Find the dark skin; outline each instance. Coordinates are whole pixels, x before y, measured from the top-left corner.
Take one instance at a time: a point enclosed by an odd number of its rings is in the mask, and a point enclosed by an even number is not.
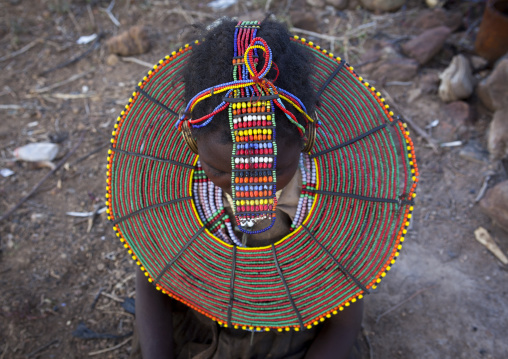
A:
[[[136,320],[142,352],[144,359],[174,358],[173,348],[172,305],[173,300],[166,295],[156,290],[154,286],[147,281],[143,273],[137,268],[136,279]],[[329,358],[338,359],[347,359],[361,326],[363,314],[363,301],[360,300],[348,307],[338,315],[334,316],[323,323],[317,337],[307,351],[305,359],[325,359]],[[232,144],[222,144],[219,135],[213,133],[197,137],[199,155],[203,169],[208,177],[218,186],[228,193],[231,193],[231,160]],[[277,141],[278,154],[277,159],[277,189],[282,189],[290,182],[297,170],[301,146],[300,141]]]

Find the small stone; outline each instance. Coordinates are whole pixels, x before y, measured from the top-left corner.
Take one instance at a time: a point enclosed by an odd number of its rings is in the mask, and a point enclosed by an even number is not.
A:
[[[485,69],[488,64],[488,60],[485,59],[479,56],[476,56],[474,55],[470,57],[470,60],[472,67],[474,70]]]
[[[508,109],[496,111],[492,120],[489,126],[488,135],[488,149],[490,153],[491,158],[495,160],[499,159],[503,159],[508,157]]]
[[[110,66],[115,66],[119,61],[119,57],[115,54],[110,54],[106,59],[106,64]]]
[[[97,266],[97,268],[99,271],[103,271],[105,269],[105,265],[103,263],[99,263]]]
[[[294,27],[314,32],[318,32],[318,23],[316,17],[312,15],[312,13],[305,11],[294,11],[290,13],[291,21]]]
[[[365,9],[376,12],[385,12],[396,11],[401,8],[404,4],[406,0],[360,0],[360,3]]]
[[[508,231],[508,181],[504,181],[499,183],[495,186],[487,191],[485,195],[482,199],[479,204],[483,211],[505,230]]]
[[[6,244],[9,249],[13,248],[15,244],[13,240],[13,236],[10,232],[7,236],[7,242]]]
[[[337,10],[341,11],[347,9],[347,8],[349,4],[349,0],[325,0],[325,3],[328,5],[332,6]]]
[[[473,93],[475,81],[469,61],[464,55],[457,55],[452,60],[448,68],[446,68],[444,72],[439,75],[441,82],[439,89],[439,96],[443,101],[448,102],[468,98]]]
[[[32,213],[31,216],[31,221],[35,223],[40,223],[46,220],[47,219],[47,215],[42,213]]]
[[[413,23],[413,27],[421,29],[429,29],[441,26],[445,26],[451,29],[452,32],[457,30],[461,26],[462,22],[462,14],[458,12],[448,12],[440,7],[435,9],[422,11],[419,16],[415,19]]]
[[[146,52],[150,49],[150,41],[148,32],[147,28],[140,26],[134,26],[127,31],[122,33],[107,40],[106,44],[110,53],[111,53],[123,56],[128,56],[142,54]]]
[[[444,25],[424,31],[423,33],[407,42],[402,45],[402,49],[405,54],[410,57],[413,58],[423,65],[432,59],[442,48],[446,40],[451,33],[451,30]]]
[[[489,109],[493,111],[508,108],[508,55],[500,60],[498,62],[490,75],[479,83],[476,90],[478,96],[484,105]]]

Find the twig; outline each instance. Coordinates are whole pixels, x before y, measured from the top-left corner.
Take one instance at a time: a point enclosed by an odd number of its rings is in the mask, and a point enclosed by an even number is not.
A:
[[[439,148],[435,140],[424,130],[420,127],[410,118],[404,114],[400,108],[398,108],[390,94],[385,90],[381,91],[383,92],[384,96],[388,99],[392,106],[396,108],[398,113],[400,113],[405,121],[422,137],[426,140],[434,151],[434,152],[438,153],[439,152]]]
[[[121,343],[112,347],[107,348],[100,350],[88,353],[89,356],[93,356],[101,354],[118,349],[119,348],[128,343],[133,337],[132,336],[130,337]]]
[[[87,229],[87,233],[90,233],[93,227],[95,218],[97,215],[99,211],[99,209],[103,209],[105,212],[105,207],[101,208],[100,205],[98,205],[96,204],[93,212],[91,216],[89,216],[88,221]]]
[[[95,296],[93,301],[91,305],[91,306],[92,311],[95,307],[101,294],[104,289],[105,288],[101,287],[98,292]]]
[[[266,4],[265,5],[264,11],[267,12],[268,12],[271,4],[272,0],[267,0]]]
[[[39,43],[43,42],[42,41],[42,39],[37,39],[26,45],[20,49],[16,51],[4,56],[0,58],[0,62],[2,62],[10,59],[24,53]]]
[[[372,359],[373,359],[374,355],[373,354],[373,349],[369,338],[366,330],[364,329],[366,328],[362,328],[362,334],[367,344],[369,351],[369,358]]]
[[[115,2],[115,0],[112,0],[110,4],[107,9],[102,9],[108,16],[113,23],[118,27],[120,27],[121,24],[120,23],[112,13],[113,12],[111,12],[114,6]]]
[[[476,240],[483,245],[493,254],[506,266],[508,263],[508,259],[493,239],[486,229],[482,227],[478,227],[474,232]]]
[[[149,63],[139,59],[132,57],[121,57],[122,60],[126,62],[130,62],[138,64],[146,67],[151,69],[152,67],[153,69],[153,65]]]
[[[96,94],[92,92],[88,93],[70,94],[60,93],[56,93],[50,95],[53,97],[59,99],[79,99],[96,97]]]
[[[83,141],[84,137],[82,135],[78,142],[55,167],[42,178],[32,189],[28,194],[24,197],[12,208],[0,217],[0,221],[1,221],[7,218],[23,204],[27,200],[34,194],[45,181],[55,173],[58,169],[64,165],[67,161],[76,151]]]
[[[59,64],[54,67],[44,71],[38,75],[42,76],[54,71],[72,64],[79,61],[85,57],[95,49],[100,40],[104,35],[103,33],[99,33],[95,40],[94,41],[89,48],[79,55],[69,60]]]
[[[58,339],[54,339],[54,340],[42,346],[37,349],[26,355],[26,358],[29,358],[42,351],[46,349],[52,345],[59,343],[61,341]]]
[[[115,295],[110,294],[105,292],[101,292],[101,295],[105,296],[115,301],[122,303],[124,302],[124,300]]]
[[[475,203],[479,202],[484,195],[487,189],[489,180],[490,180],[491,176],[489,175],[487,175],[484,179],[483,183],[479,192],[474,201]]]
[[[79,74],[76,74],[63,81],[55,83],[51,85],[41,88],[32,90],[31,92],[34,93],[41,93],[46,92],[51,90],[69,83],[81,78],[94,71],[93,68],[92,70],[86,71]]]
[[[376,318],[376,325],[382,317],[389,313],[398,308],[415,297],[427,290],[431,289],[438,286],[439,285],[431,285],[433,286],[426,287],[420,290],[419,290],[409,297],[400,302],[394,306],[390,308],[381,314]]]
[[[293,27],[289,30],[292,32],[296,32],[308,35],[325,40],[330,41],[337,41],[342,40],[342,37],[338,37],[324,34],[317,33],[315,32],[302,29],[294,27]]]
[[[175,9],[179,10],[180,14],[184,17],[187,22],[187,23],[192,25],[194,22],[191,16],[183,9],[181,5],[180,5]]]
[[[404,82],[400,81],[390,81],[385,83],[385,86],[409,86],[413,84],[413,82],[411,81]],[[358,67],[358,64],[357,66],[354,67]]]
[[[85,218],[89,219],[88,218],[96,215],[97,214],[101,214],[106,211],[106,207],[102,207],[101,209],[95,210],[91,212],[78,212],[72,211],[66,212],[66,215],[73,217]]]
[[[92,8],[91,8],[90,4],[87,4],[87,11],[89,15],[93,28],[94,27],[96,26],[95,22],[95,18],[93,14]]]
[[[68,14],[76,29],[79,35],[80,34],[81,36],[82,31],[80,26],[71,10],[69,8]]]
[[[0,104],[0,109],[10,110],[13,109],[15,110],[23,108],[21,107],[23,106],[12,104],[8,104],[6,105]]]

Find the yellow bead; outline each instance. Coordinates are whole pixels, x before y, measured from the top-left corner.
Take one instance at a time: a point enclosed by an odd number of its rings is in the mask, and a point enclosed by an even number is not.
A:
[[[303,42],[306,42],[306,39],[305,38],[301,38],[302,43]]]

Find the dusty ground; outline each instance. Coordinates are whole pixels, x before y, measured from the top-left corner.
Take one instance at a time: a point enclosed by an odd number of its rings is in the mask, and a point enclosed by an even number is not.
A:
[[[206,2],[190,1],[182,9],[177,1],[117,1],[113,11],[121,26],[116,27],[104,11],[110,1],[29,0],[0,0],[0,167],[14,170],[14,175],[0,178],[0,213],[5,214],[51,169],[10,161],[14,148],[31,142],[52,141],[61,143],[62,156],[79,144],[65,166],[49,177],[35,194],[9,217],[0,222],[0,358],[84,358],[95,353],[97,358],[127,358],[131,349],[130,334],[133,328],[133,316],[122,308],[123,298],[134,297],[133,265],[115,238],[104,214],[97,216],[91,228],[88,219],[66,216],[67,211],[89,212],[102,206],[105,185],[106,153],[113,122],[138,81],[148,69],[139,64],[123,61],[108,66],[104,40],[135,24],[149,24],[153,48],[147,53],[135,57],[152,64],[192,37],[189,22],[206,22],[221,15],[206,8]],[[458,155],[462,147],[443,148],[438,153],[429,148],[425,140],[414,135],[421,174],[412,229],[397,264],[375,292],[366,299],[365,334],[371,346],[365,358],[505,358],[507,353],[508,273],[490,253],[474,239],[473,231],[481,225],[491,232],[504,251],[508,253],[508,235],[495,227],[474,202],[487,171],[494,170],[490,185],[507,178],[503,164],[467,161]],[[407,12],[378,16],[358,9],[336,13],[322,8],[311,8],[302,1],[272,1],[269,8],[284,19],[291,19],[287,10],[304,9],[317,17],[319,32],[335,35],[373,21],[377,23],[351,38],[335,43],[335,53],[347,57],[354,66],[376,40],[383,37],[396,38],[411,34],[410,22],[424,6],[423,2],[408,1]],[[441,103],[434,90],[409,103],[408,96],[425,74],[441,72],[455,52],[468,50],[474,35],[472,31],[463,36],[463,47],[450,46],[408,83],[384,87],[404,113],[423,128],[439,115]],[[475,121],[460,139],[485,146],[485,132],[490,116],[473,99],[469,101],[475,111]],[[78,37],[103,32],[100,46],[75,63],[44,75],[40,73],[83,53],[90,45],[76,45]],[[267,2],[254,0],[230,7],[225,14],[261,19]],[[128,336],[114,339],[79,339],[71,335],[81,321],[94,332]],[[43,89],[77,74],[84,74],[81,78],[51,89]],[[32,45],[19,56],[9,57],[27,45]],[[117,349],[102,353],[95,352],[118,345]],[[452,1],[450,6],[459,7],[460,2]],[[330,43],[317,39],[325,48]]]

